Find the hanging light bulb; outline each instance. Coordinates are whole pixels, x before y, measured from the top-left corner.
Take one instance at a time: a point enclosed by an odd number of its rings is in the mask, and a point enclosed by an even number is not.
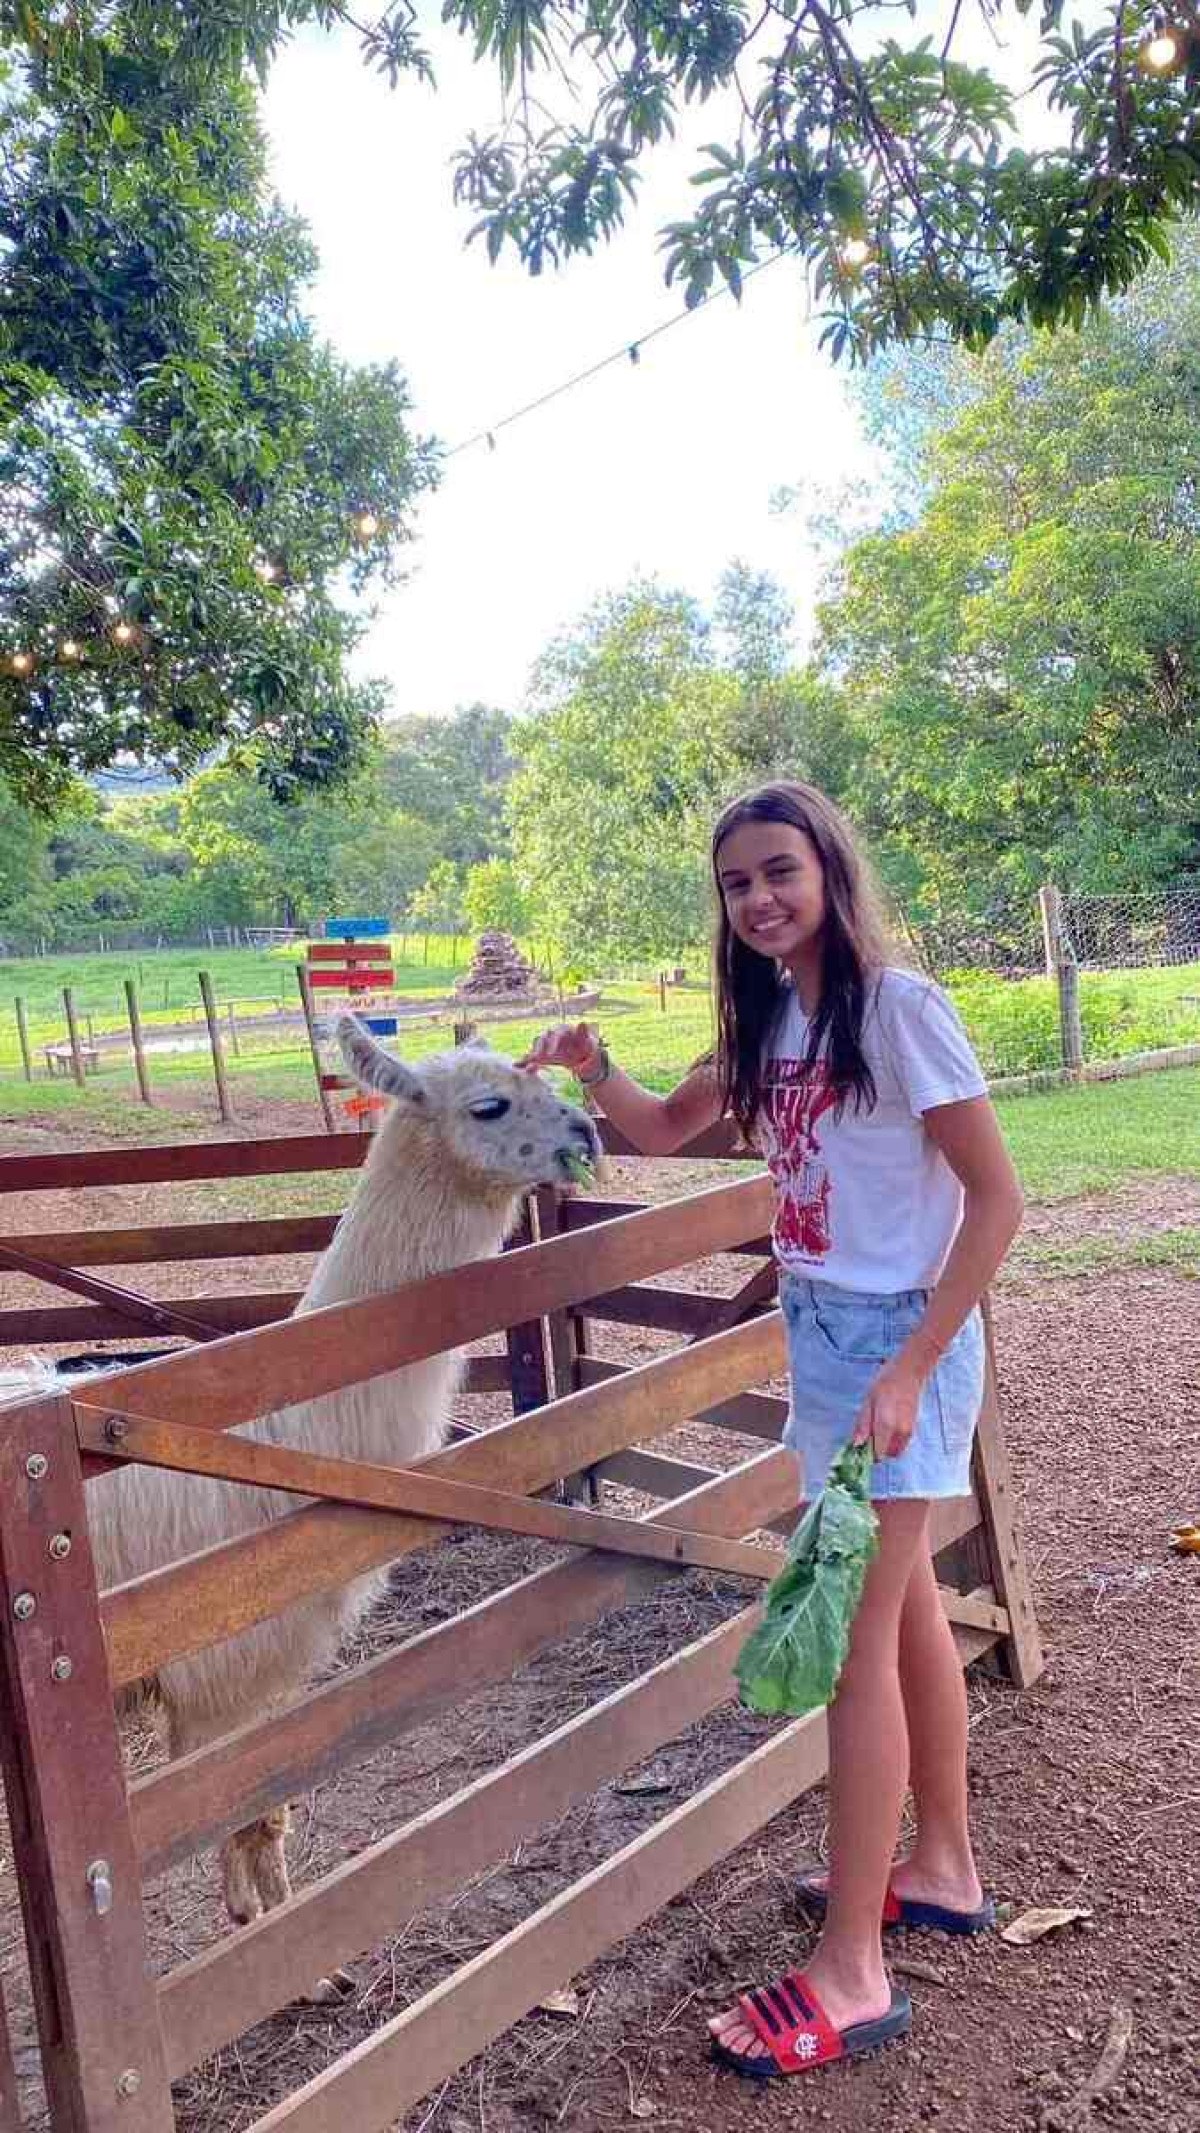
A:
[[[71,662],[78,660],[81,656],[81,647],[77,640],[67,636],[61,643],[59,647],[59,653],[61,658],[66,661]]]
[[[278,567],[270,558],[260,557],[254,561],[254,570],[261,581],[265,584],[269,584],[275,581],[278,576]]]
[[[840,258],[843,265],[851,270],[864,266],[871,257],[871,247],[867,240],[861,237],[850,237],[840,249]]]
[[[34,664],[33,655],[26,651],[21,650],[11,654],[10,666],[13,673],[21,677],[27,676],[32,670]]]
[[[1142,66],[1152,72],[1162,74],[1172,71],[1182,59],[1182,41],[1178,33],[1160,13],[1155,16],[1151,33],[1139,48],[1139,59]]]
[[[365,510],[358,515],[355,521],[355,530],[360,539],[365,540],[373,539],[380,530],[380,522],[378,516],[370,510]]]
[[[112,634],[114,641],[121,646],[128,646],[134,641],[136,634],[135,626],[127,620],[121,619],[113,627]]]

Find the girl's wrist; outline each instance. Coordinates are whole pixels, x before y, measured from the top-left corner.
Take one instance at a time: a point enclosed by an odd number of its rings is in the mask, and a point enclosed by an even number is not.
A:
[[[612,1062],[607,1047],[602,1040],[598,1040],[595,1046],[590,1071],[585,1071],[582,1067],[577,1070],[576,1077],[582,1087],[591,1090],[599,1087],[611,1077],[613,1070]]]
[[[945,1343],[920,1326],[904,1343],[893,1359],[897,1366],[923,1383],[933,1371],[944,1352]]]

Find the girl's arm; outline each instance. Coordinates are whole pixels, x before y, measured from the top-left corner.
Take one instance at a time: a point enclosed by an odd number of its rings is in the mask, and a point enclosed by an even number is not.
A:
[[[589,1099],[641,1153],[648,1155],[670,1155],[717,1121],[722,1111],[716,1075],[706,1064],[693,1069],[667,1096],[656,1096],[610,1062],[606,1073],[607,1052],[594,1029],[584,1024],[550,1030],[541,1035],[519,1064],[532,1070],[551,1065],[565,1066],[578,1076]]]
[[[992,1280],[1019,1226],[1023,1209],[1023,1196],[990,1099],[984,1096],[937,1106],[923,1114],[925,1129],[964,1187],[963,1221],[919,1325],[874,1382],[855,1435],[859,1442],[873,1436],[876,1457],[897,1457],[911,1437],[923,1383]]]

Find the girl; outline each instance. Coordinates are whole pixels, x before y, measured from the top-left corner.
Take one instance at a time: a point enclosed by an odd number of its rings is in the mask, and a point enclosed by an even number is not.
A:
[[[815,788],[781,781],[751,792],[724,809],[712,838],[717,907],[717,1051],[663,1098],[625,1076],[587,1024],[548,1031],[524,1063],[568,1066],[624,1135],[647,1155],[671,1153],[727,1113],[763,1147],[777,1191],[774,1237],[789,1350],[791,1401],[785,1439],[803,1458],[805,1495],[815,1495],[845,1440],[872,1441],[879,1548],[867,1579],[829,1721],[829,1872],[800,1882],[800,1901],[824,1917],[820,1939],[805,1968],[745,1996],[710,2024],[713,2050],[722,2062],[759,2079],[802,2071],[905,2034],[912,2010],[883,1968],[882,1925],[910,1923],[970,1934],[992,1923],[973,1859],[966,1804],[967,1703],[959,1658],[939,1601],[929,1544],[930,1499],[966,1494],[984,1363],[979,1301],[1019,1227],[1022,1199],[976,1059],[951,1003],[925,978],[889,966],[874,894],[844,817]],[[916,1840],[907,1858],[893,1864],[906,1786],[912,1784]]]

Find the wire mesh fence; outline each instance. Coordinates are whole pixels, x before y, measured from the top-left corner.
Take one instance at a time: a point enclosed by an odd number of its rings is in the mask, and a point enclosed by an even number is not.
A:
[[[1062,901],[1064,927],[1079,968],[1096,970],[1170,968],[1200,963],[1200,883],[1199,879],[1160,890],[1117,896],[1086,896],[1064,893]]]

